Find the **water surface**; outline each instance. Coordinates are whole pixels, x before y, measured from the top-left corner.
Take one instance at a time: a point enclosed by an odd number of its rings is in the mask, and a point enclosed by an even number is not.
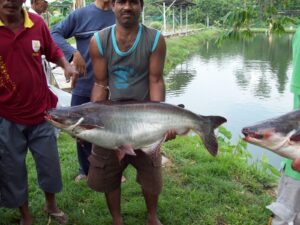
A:
[[[292,40],[292,35],[276,36],[271,37],[264,34],[260,34],[248,41],[230,41],[224,42],[222,46],[218,47],[212,42],[204,43],[199,49],[198,53],[189,58],[170,72],[166,78],[167,90],[167,102],[174,104],[184,103],[186,108],[203,115],[220,115],[226,117],[228,121],[224,126],[232,132],[234,142],[240,136],[242,127],[285,113],[292,110],[293,97],[290,91],[290,81],[292,70],[291,66]],[[250,144],[248,144],[248,149],[256,159],[260,159],[263,153],[266,155],[272,165],[279,168],[282,158],[271,152]]]

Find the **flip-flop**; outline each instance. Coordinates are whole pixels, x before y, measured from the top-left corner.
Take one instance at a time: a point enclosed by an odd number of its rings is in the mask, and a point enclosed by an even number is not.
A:
[[[87,180],[87,176],[83,174],[80,174],[75,177],[75,182],[77,182],[77,183],[81,181],[86,181]]]
[[[48,215],[48,224],[52,223],[51,222],[51,218],[52,218],[58,222],[60,224],[67,224],[68,220],[68,218],[67,214],[66,214],[62,211],[55,213],[47,212],[46,210],[46,212]]]
[[[121,183],[125,183],[126,181],[126,177],[122,175],[121,179]]]

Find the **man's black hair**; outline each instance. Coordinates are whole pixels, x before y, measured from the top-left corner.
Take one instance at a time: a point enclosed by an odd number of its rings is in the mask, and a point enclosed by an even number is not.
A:
[[[144,1],[142,0],[140,0],[141,5],[143,8],[144,4]],[[116,0],[112,0],[112,3],[115,3]]]

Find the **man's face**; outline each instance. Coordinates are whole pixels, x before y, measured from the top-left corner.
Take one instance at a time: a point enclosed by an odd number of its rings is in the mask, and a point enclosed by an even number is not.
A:
[[[23,0],[0,0],[0,15],[7,16],[14,16],[20,13],[22,8]]]
[[[123,26],[126,27],[130,27],[135,25],[138,24],[140,15],[142,10],[142,6],[141,5],[140,0],[116,0],[112,7],[116,17],[117,22]]]
[[[46,12],[46,11],[48,7],[48,2],[45,0],[37,0],[36,3],[37,12],[40,14]]]

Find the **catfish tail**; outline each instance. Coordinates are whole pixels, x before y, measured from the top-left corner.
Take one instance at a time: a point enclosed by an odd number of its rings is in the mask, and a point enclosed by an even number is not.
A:
[[[202,132],[200,132],[200,135],[205,146],[211,155],[216,156],[218,152],[218,145],[216,137],[214,133],[214,129],[215,129],[225,122],[227,121],[226,118],[218,116],[207,116],[203,118],[207,119],[206,120],[204,127],[201,128]]]

